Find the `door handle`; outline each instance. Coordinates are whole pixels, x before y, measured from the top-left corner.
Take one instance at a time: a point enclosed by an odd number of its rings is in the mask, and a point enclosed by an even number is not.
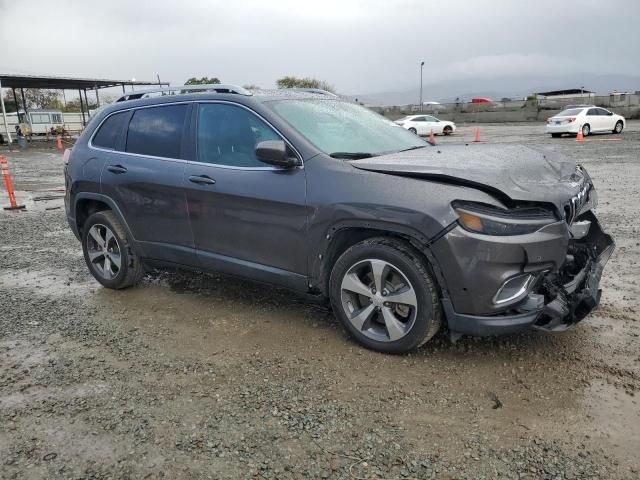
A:
[[[121,165],[108,165],[107,170],[115,174],[122,174],[127,172],[127,168],[126,168]]]
[[[206,185],[212,185],[216,183],[217,182],[213,179],[205,175],[202,175],[198,176],[191,176],[189,177],[189,181],[190,181],[197,184]]]

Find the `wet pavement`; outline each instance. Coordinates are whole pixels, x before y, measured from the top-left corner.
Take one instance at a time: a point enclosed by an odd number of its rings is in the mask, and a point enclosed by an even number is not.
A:
[[[140,286],[120,292],[104,289],[88,275],[79,244],[66,224],[62,200],[62,154],[43,146],[19,153],[0,148],[9,160],[19,201],[28,207],[24,212],[0,212],[0,478],[561,478],[640,478],[640,421],[640,225],[640,122],[631,122],[622,135],[596,135],[579,144],[574,138],[550,139],[541,125],[480,125],[482,142],[523,143],[557,150],[587,166],[601,198],[597,213],[605,229],[614,236],[618,247],[604,272],[602,306],[573,330],[555,335],[538,332],[499,338],[464,338],[454,345],[442,334],[413,354],[404,356],[380,355],[353,344],[328,310],[282,290],[219,275],[173,272],[150,272]],[[472,149],[475,126],[461,126],[454,137],[436,137],[437,144],[469,143]]]

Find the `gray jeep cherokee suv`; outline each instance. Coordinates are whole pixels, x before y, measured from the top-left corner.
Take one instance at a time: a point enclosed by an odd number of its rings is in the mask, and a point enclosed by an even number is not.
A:
[[[249,92],[232,86],[214,86],[207,92],[178,94],[118,102],[98,113],[77,141],[65,167],[67,216],[72,229],[81,242],[88,269],[103,286],[116,289],[132,286],[147,266],[181,266],[236,275],[329,299],[335,313],[352,336],[366,347],[385,352],[406,352],[428,341],[445,322],[452,335],[482,335],[515,332],[530,328],[559,332],[583,319],[599,303],[601,273],[615,246],[610,236],[603,232],[592,210],[598,199],[587,171],[549,151],[511,145],[433,146],[368,109],[320,92],[282,91]]]

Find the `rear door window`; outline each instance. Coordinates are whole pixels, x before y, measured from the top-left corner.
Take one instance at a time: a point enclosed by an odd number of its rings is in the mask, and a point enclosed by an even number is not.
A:
[[[93,138],[92,143],[93,146],[107,149],[115,149],[119,140],[129,112],[121,112],[109,116],[102,124]]]
[[[130,121],[127,135],[126,152],[168,158],[180,158],[181,144],[186,115],[189,107],[187,104],[181,104],[144,108],[135,111]]]
[[[595,116],[598,115],[598,109],[594,108],[588,110],[587,115],[591,116]]]

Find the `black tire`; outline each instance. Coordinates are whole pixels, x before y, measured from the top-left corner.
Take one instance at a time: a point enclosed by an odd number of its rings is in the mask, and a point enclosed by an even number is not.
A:
[[[408,131],[414,134],[417,134],[417,130],[414,128],[412,127],[408,129]]]
[[[452,134],[452,127],[448,126],[445,126],[443,129],[443,133],[446,137],[447,136]]]
[[[350,335],[359,343],[365,347],[380,352],[397,354],[412,351],[430,340],[438,331],[442,322],[442,311],[436,285],[429,267],[414,248],[404,241],[386,237],[378,237],[365,240],[351,247],[340,256],[333,266],[329,283],[329,293],[333,311]],[[369,259],[382,260],[397,269],[407,278],[415,293],[417,307],[411,327],[400,339],[379,341],[371,338],[353,325],[343,305],[342,290],[343,279],[353,267]]]
[[[131,286],[137,283],[141,278],[144,272],[143,264],[138,256],[132,247],[132,243],[121,223],[113,212],[109,210],[95,212],[87,219],[82,227],[82,245],[85,261],[90,271],[96,280],[104,286],[111,289],[123,289]],[[95,226],[98,228],[107,227],[113,235],[117,244],[119,254],[120,266],[112,278],[106,278],[100,271],[100,265],[92,262],[89,253],[91,245],[94,240],[89,238],[91,229]]]
[[[563,135],[560,133],[552,133],[551,136],[553,138],[559,138]]]
[[[614,134],[620,134],[622,131],[624,127],[624,125],[622,121],[620,119],[616,124],[613,131]]]
[[[589,124],[585,124],[581,127],[582,129],[583,138],[589,136],[591,132],[590,130],[590,126]]]

